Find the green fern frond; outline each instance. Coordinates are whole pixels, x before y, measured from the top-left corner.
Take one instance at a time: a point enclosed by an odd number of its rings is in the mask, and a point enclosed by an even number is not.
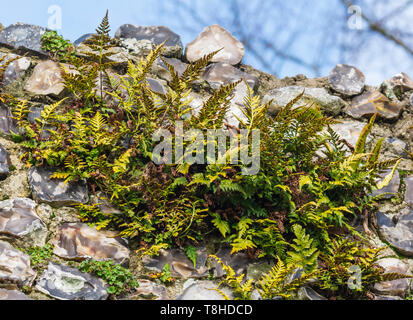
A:
[[[115,174],[120,173],[125,173],[127,170],[128,165],[130,161],[132,150],[133,149],[129,149],[118,158],[120,159],[116,159],[114,164],[113,167],[113,171]]]
[[[225,279],[219,283],[217,288],[215,290],[221,293],[221,294],[227,301],[230,298],[226,295],[219,289],[222,284],[229,286],[234,292],[236,296],[236,300],[250,300],[253,289],[254,289],[253,284],[253,280],[251,279],[244,281],[245,274],[241,274],[241,275],[237,277],[235,272],[230,266],[225,264],[221,259],[214,255],[210,255],[210,259],[211,258],[215,259],[225,272]]]
[[[259,129],[267,119],[267,113],[268,109],[271,104],[271,102],[261,105],[259,96],[254,96],[253,89],[248,85],[245,80],[248,90],[247,95],[244,99],[244,104],[239,107],[242,112],[247,120],[245,121],[241,119],[236,116],[237,119],[240,123],[242,127],[249,130],[250,133],[254,129]]]
[[[381,276],[381,281],[392,281],[402,279],[412,279],[413,277],[413,276],[405,274],[394,272],[390,272],[392,273],[383,273]]]
[[[375,145],[372,150],[370,155],[367,160],[367,167],[370,168],[374,168],[376,165],[378,161],[381,150],[384,140],[384,138],[381,138]]]
[[[252,240],[248,239],[237,238],[231,243],[232,251],[231,249],[231,254],[238,253],[236,252],[244,251],[251,248],[255,248],[257,247],[255,243]]]
[[[377,186],[378,190],[379,190],[387,186],[390,182],[393,177],[398,166],[401,161],[401,159],[399,159],[394,166],[389,174],[381,181],[377,183]]]
[[[57,110],[64,101],[68,99],[67,97],[66,97],[55,103],[48,105],[47,104],[41,112],[41,120],[44,124],[55,117],[56,116],[56,112]]]
[[[222,128],[224,121],[225,117],[227,114],[230,104],[230,99],[231,95],[235,88],[242,80],[220,87],[213,96],[208,99],[203,105],[197,117],[194,116],[194,123],[199,127],[209,129],[218,129]]]
[[[230,231],[230,227],[227,221],[221,219],[220,215],[215,213],[216,214],[212,214],[212,216],[216,217],[211,221],[215,227],[219,230],[223,237],[225,238],[226,236]]]
[[[288,263],[292,263],[297,265],[303,268],[306,272],[310,272],[314,270],[317,266],[318,251],[310,236],[306,234],[305,230],[299,225],[293,225],[292,228],[296,238],[293,240],[296,244],[289,244],[295,250],[287,252],[288,257],[287,259]]]
[[[367,125],[363,128],[361,133],[359,137],[355,146],[355,149],[353,153],[354,155],[362,153],[365,153],[365,149],[366,143],[367,138],[371,131],[373,126],[376,119],[377,113],[375,113],[370,119]]]
[[[222,50],[222,49],[210,53],[204,56],[198,60],[189,64],[185,71],[184,71],[180,77],[180,81],[187,84],[194,82],[199,76],[206,66],[210,63],[212,59],[216,54]]]

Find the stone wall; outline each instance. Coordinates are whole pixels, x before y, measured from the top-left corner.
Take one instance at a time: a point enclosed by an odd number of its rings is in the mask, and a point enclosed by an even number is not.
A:
[[[70,205],[96,200],[88,194],[86,185],[73,183],[65,184],[60,180],[49,180],[52,170],[28,168],[19,160],[22,151],[19,145],[11,141],[9,132],[18,130],[7,105],[1,104],[0,109],[0,248],[0,288],[0,299],[24,299],[29,298],[19,291],[24,286],[33,286],[31,298],[80,299],[107,299],[105,284],[98,279],[67,266],[66,260],[77,261],[88,257],[99,260],[112,259],[131,268],[139,276],[143,270],[160,271],[165,263],[170,263],[173,276],[178,278],[175,286],[167,289],[148,280],[140,279],[141,287],[135,297],[152,293],[160,299],[174,298],[187,299],[199,298],[210,299],[223,298],[216,292],[207,289],[216,287],[216,282],[208,280],[195,281],[207,277],[211,267],[207,262],[207,253],[215,253],[237,270],[245,272],[252,277],[269,266],[267,261],[251,263],[245,254],[230,255],[228,249],[222,247],[216,253],[206,246],[199,249],[196,269],[179,249],[161,251],[160,257],[138,261],[134,252],[129,250],[126,242],[107,231],[97,231],[80,222],[75,210]],[[354,66],[337,65],[327,77],[309,79],[303,75],[280,79],[243,64],[244,46],[226,30],[216,25],[208,27],[184,49],[179,35],[164,27],[141,27],[127,24],[120,27],[115,36],[119,41],[119,46],[113,49],[110,58],[115,64],[111,74],[123,77],[128,60],[135,60],[148,54],[153,46],[167,39],[164,57],[181,74],[187,64],[212,51],[222,49],[214,58],[194,87],[191,105],[195,113],[201,105],[220,85],[244,79],[265,102],[274,99],[269,113],[276,113],[278,109],[304,91],[304,97],[297,104],[309,101],[316,103],[324,113],[343,121],[332,128],[353,147],[369,117],[377,111],[378,119],[369,140],[370,144],[380,138],[385,138],[383,160],[402,157],[399,170],[388,187],[376,193],[392,192],[380,206],[375,223],[380,237],[372,235],[370,240],[374,246],[381,246],[383,239],[391,245],[404,259],[386,258],[380,263],[387,271],[411,272],[413,264],[408,258],[413,256],[413,160],[405,151],[412,149],[413,123],[413,82],[406,73],[401,73],[385,81],[378,87],[368,85],[362,72]],[[4,81],[5,91],[15,96],[29,100],[31,104],[30,122],[36,120],[44,106],[67,95],[58,66],[41,48],[40,40],[45,29],[33,25],[15,24],[0,31],[0,55],[18,59],[7,67]],[[54,261],[40,277],[31,267],[27,256],[16,247],[43,246],[47,243],[54,244]],[[405,297],[409,289],[408,279],[376,286],[377,299]],[[148,83],[154,91],[165,92],[170,79],[166,67],[161,60],[157,60],[151,71]],[[236,88],[231,110],[234,114],[241,116],[237,107],[243,100],[247,87],[242,81]],[[83,43],[91,36],[87,33],[75,42],[79,55],[89,49]],[[300,292],[303,299],[323,299],[308,288]],[[85,285],[76,289],[68,282],[61,279],[81,279]],[[108,213],[116,212],[105,199],[99,206]],[[237,126],[237,118],[231,116],[226,120]],[[396,256],[389,248],[387,255]],[[220,275],[218,267],[215,275]]]

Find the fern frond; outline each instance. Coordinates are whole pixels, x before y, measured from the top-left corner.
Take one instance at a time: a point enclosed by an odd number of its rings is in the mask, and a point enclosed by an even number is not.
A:
[[[381,281],[390,281],[402,279],[408,279],[406,278],[412,279],[413,277],[413,276],[405,274],[394,272],[390,272],[392,273],[383,273],[380,278],[381,278]]]
[[[270,102],[263,105],[260,104],[260,98],[253,95],[253,89],[249,86],[247,82],[245,81],[248,90],[247,95],[244,99],[244,104],[239,107],[241,111],[244,115],[247,120],[245,121],[235,116],[242,126],[242,127],[246,128],[250,133],[254,129],[259,129],[263,124],[266,120],[266,116],[268,109],[271,104]]]
[[[56,115],[56,111],[64,101],[68,99],[67,97],[66,97],[55,103],[50,105],[46,105],[42,111],[41,112],[41,120],[43,124],[44,124],[55,117]]]
[[[226,237],[227,233],[231,232],[230,231],[230,227],[227,221],[221,219],[220,215],[216,213],[211,216],[213,216],[216,218],[211,221],[215,227],[219,230],[223,237]]]
[[[379,157],[384,140],[384,138],[381,138],[375,145],[372,150],[370,155],[367,160],[367,167],[370,168],[374,168],[376,165],[379,158]]]
[[[259,282],[259,286],[258,290],[261,295],[264,299],[272,299],[277,296],[282,297],[287,299],[291,298],[293,292],[297,291],[300,287],[304,285],[311,279],[315,277],[315,272],[310,273],[300,276],[302,277],[289,282],[289,277],[296,269],[296,265],[292,264],[286,264],[278,257],[278,262],[267,274],[263,275]]]
[[[398,166],[401,161],[401,159],[399,159],[394,166],[389,174],[381,181],[377,183],[377,186],[378,190],[379,190],[387,186],[390,182],[393,177],[394,174],[397,169]]]
[[[310,236],[306,234],[305,230],[299,225],[293,225],[292,228],[296,238],[293,240],[296,244],[289,244],[295,251],[288,251],[287,254],[288,255],[287,262],[295,264],[303,268],[306,272],[310,272],[314,270],[317,266],[318,251]]]
[[[219,283],[217,288],[215,290],[221,293],[224,298],[229,300],[229,297],[222,292],[219,288],[222,284],[226,284],[228,286],[233,289],[234,292],[237,297],[236,299],[246,300],[250,300],[253,289],[253,280],[251,279],[244,281],[245,274],[237,276],[234,270],[230,266],[225,264],[221,259],[214,255],[210,255],[211,258],[215,259],[225,272],[225,279]]]
[[[70,175],[69,173],[65,172],[56,172],[52,174],[49,178],[50,179],[67,179]]]
[[[208,99],[203,105],[197,117],[194,117],[196,125],[202,128],[213,129],[218,129],[222,127],[224,120],[229,108],[230,102],[230,96],[235,88],[242,80],[222,86],[215,92],[213,96]]]
[[[253,241],[249,239],[236,238],[231,244],[232,249],[231,254],[233,254],[242,251],[252,248],[256,248],[257,247]]]
[[[128,150],[120,156],[120,158],[115,160],[115,162],[113,166],[113,171],[115,174],[118,173],[125,173],[127,170],[128,164],[129,164],[132,151],[132,149],[130,149]]]
[[[204,69],[209,63],[216,54],[222,50],[222,49],[210,53],[204,56],[198,60],[189,64],[186,69],[182,74],[180,77],[181,82],[188,84],[194,82],[199,76]]]
[[[27,116],[30,111],[28,107],[28,101],[26,100],[21,100],[23,101],[18,101],[17,105],[13,108],[12,113],[12,118],[15,119],[19,128],[24,128],[28,125]]]
[[[106,125],[106,121],[100,112],[98,111],[95,115],[90,121],[92,132],[97,133],[101,132],[102,130]]]
[[[377,115],[377,113],[375,113],[370,119],[367,125],[363,128],[361,133],[359,137],[355,146],[354,155],[361,153],[365,153],[365,149],[367,137],[370,133],[371,131]]]

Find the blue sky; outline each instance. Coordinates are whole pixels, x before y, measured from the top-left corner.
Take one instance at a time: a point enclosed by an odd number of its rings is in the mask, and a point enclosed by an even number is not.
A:
[[[2,4],[2,9],[0,12],[0,22],[6,26],[16,22],[20,22],[34,24],[46,27],[49,19],[48,8],[53,5],[59,5],[62,9],[62,29],[58,31],[73,42],[84,33],[93,32],[101,20],[108,8],[110,12],[110,20],[113,34],[119,26],[125,23],[129,23],[145,25],[153,25],[156,21],[155,15],[156,4],[154,7],[153,1],[145,0],[132,1],[126,0],[86,0],[82,1],[76,0],[69,1],[65,0],[19,0],[17,1],[8,1]],[[163,19],[158,23],[167,24],[167,19]]]
[[[47,27],[50,16],[48,10],[51,5],[59,5],[62,10],[62,29],[57,31],[72,42],[86,33],[93,32],[100,22],[107,9],[109,9],[112,36],[119,26],[126,23],[141,25],[165,25],[180,35],[184,45],[193,40],[204,27],[217,22],[218,16],[225,17],[224,6],[219,8],[211,7],[211,0],[181,0],[191,5],[197,13],[209,10],[206,21],[193,23],[183,23],[180,18],[172,14],[170,9],[177,2],[173,0],[70,0],[11,0],[3,1],[0,13],[0,23],[6,26],[16,22],[28,23]],[[337,14],[338,19],[343,16],[338,0],[324,0],[318,1],[297,0],[285,2],[278,0],[244,0],[253,6],[270,6],[277,1],[279,6],[284,6],[285,11],[279,12],[281,18],[287,23],[283,29],[277,29],[271,17],[265,17],[267,30],[272,40],[277,35],[277,41],[283,40],[283,33],[286,40],[293,29],[305,31],[298,35],[301,40],[296,42],[289,48],[294,54],[305,60],[319,56],[327,61],[320,73],[326,77],[335,64],[342,63],[354,64],[364,72],[369,84],[377,84],[389,77],[402,71],[408,73],[413,65],[413,60],[404,53],[379,39],[373,41],[375,45],[364,48],[347,61],[341,61],[339,53],[332,51],[325,56],[321,55],[315,47],[316,41],[326,41],[323,37],[315,38],[315,34],[322,31],[325,26],[323,22],[329,14]],[[283,66],[279,76],[292,76],[299,73],[314,76],[311,72],[299,65],[287,61]],[[247,52],[244,62],[261,69],[259,62]],[[304,14],[298,15],[299,18],[292,19],[288,18],[288,11],[303,10]],[[231,32],[231,21],[226,27]],[[248,13],[243,10],[242,14],[248,18]],[[334,33],[329,41],[335,42]],[[354,31],[346,30],[349,34]],[[413,77],[413,71],[409,76]]]

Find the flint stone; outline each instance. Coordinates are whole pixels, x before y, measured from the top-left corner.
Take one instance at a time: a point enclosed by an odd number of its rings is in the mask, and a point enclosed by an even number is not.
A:
[[[406,151],[405,151],[407,148],[407,144],[403,141],[399,139],[395,138],[387,138],[385,141],[389,148],[389,151],[392,152],[392,153],[402,157],[406,157],[407,155]]]
[[[262,300],[263,300],[262,296],[261,295],[257,289],[254,289],[252,293],[251,294],[251,300],[255,301]]]
[[[108,59],[113,62],[122,66],[127,66],[129,60],[132,60],[131,56],[129,54],[126,49],[120,47],[110,48],[109,52],[113,53],[112,55],[108,56]]]
[[[180,60],[175,58],[170,58],[164,57],[163,60],[167,61],[165,62],[173,66],[178,75],[179,76],[181,76],[183,74],[187,67],[187,64],[186,64]],[[158,59],[157,61],[158,65],[165,69],[165,70],[169,70],[161,59]]]
[[[102,85],[103,93],[103,97],[108,104],[113,103],[117,105],[119,104],[119,100],[115,98],[105,92],[110,90],[109,86],[107,85],[105,81],[103,81],[103,87]],[[109,71],[108,74],[111,80],[113,80],[119,83],[122,79],[129,80],[129,76],[120,75],[116,73]],[[96,91],[96,95],[101,98],[101,80],[100,76],[98,76],[95,81],[96,85],[94,89]],[[117,88],[121,91],[121,95],[126,98],[128,98],[128,91],[121,87]]]
[[[10,48],[14,48],[19,49],[23,52],[28,52],[37,54],[43,56],[48,54],[42,50],[41,38],[46,31],[44,28],[38,26],[27,24],[17,23],[11,25],[4,29],[0,33],[0,43]]]
[[[31,65],[31,59],[26,57],[21,57],[17,55],[13,54],[8,54],[0,52],[0,58],[7,56],[3,62],[0,62],[0,67],[4,65],[8,61],[12,59],[18,58],[18,59],[10,63],[7,67],[4,74],[3,85],[6,86],[12,83],[18,79],[23,76],[24,73],[28,70]]]
[[[404,200],[410,207],[411,208],[413,209],[413,175],[406,177],[404,180],[406,187],[405,195]]]
[[[146,79],[148,83],[151,90],[157,93],[164,94],[166,93],[164,87],[161,82],[155,79],[151,78],[148,78]]]
[[[374,290],[381,294],[388,295],[392,295],[404,297],[409,289],[409,281],[406,277],[406,279],[401,279],[390,281],[386,281],[374,284]],[[409,267],[404,263],[398,259],[394,258],[386,258],[378,261],[377,264],[384,269],[384,273],[395,273],[408,274]]]
[[[376,295],[375,300],[404,300],[404,299],[398,296],[381,295]]]
[[[16,290],[12,290],[0,289],[0,301],[5,300],[12,300],[16,301],[21,300],[34,300],[32,299],[26,295]]]
[[[114,207],[109,201],[107,196],[105,196],[102,192],[98,192],[97,191],[96,196],[91,196],[91,204],[96,205],[103,214],[119,214],[122,212],[121,211]]]
[[[118,66],[125,67],[127,66],[129,60],[132,60],[132,57],[131,57],[126,49],[122,47],[110,47],[112,48],[104,49],[102,53],[106,55],[108,60]],[[77,54],[82,56],[86,56],[88,54],[92,54],[99,55],[99,52],[95,51],[84,42],[84,43],[79,44],[77,47]]]
[[[36,211],[38,215],[42,220],[46,224],[50,234],[56,234],[59,227],[64,223],[74,223],[81,222],[79,216],[78,210],[72,207],[52,208],[50,205],[42,203],[37,206]]]
[[[186,57],[189,62],[194,62],[206,55],[218,50],[223,49],[212,58],[211,62],[222,62],[234,65],[240,63],[244,56],[245,52],[244,45],[221,26],[215,24],[205,28],[197,37],[197,38],[188,44],[186,50]]]
[[[27,119],[30,123],[34,124],[38,124],[38,120],[37,122],[36,119],[41,119],[41,113],[44,109],[44,106],[40,107],[30,107],[29,112],[27,115]],[[46,124],[41,132],[40,137],[45,140],[49,139],[49,138],[51,134],[49,130],[56,130],[56,127]]]
[[[277,114],[281,107],[285,107],[287,104],[298,96],[304,91],[304,95],[293,107],[297,107],[307,103],[311,103],[313,102],[318,105],[322,111],[334,115],[338,115],[345,106],[345,102],[339,97],[331,95],[323,88],[308,88],[297,86],[290,86],[286,87],[278,88],[272,90],[264,96],[263,103],[266,103],[273,99],[273,102],[269,109],[269,114]]]
[[[250,263],[247,267],[247,279],[252,279],[255,281],[257,281],[261,279],[263,275],[267,273],[274,267],[274,263],[266,261],[260,261],[262,262]]]
[[[143,39],[144,40],[138,40],[134,38],[128,38],[126,39],[121,39],[120,41],[120,45],[127,50],[130,54],[138,56],[145,56],[149,55],[151,51],[155,48],[155,44],[152,41]]]
[[[136,299],[141,300],[147,300],[145,299],[154,300],[169,300],[169,297],[165,286],[157,284],[153,282],[148,280],[142,279],[143,280],[138,280],[139,287],[134,290],[136,291],[130,298],[129,296],[128,300]]]
[[[44,107],[31,107],[27,116],[28,121],[33,124],[37,123],[36,119],[41,119],[41,113],[44,109]]]
[[[184,251],[179,249],[175,249],[167,250],[161,249],[158,256],[154,257],[144,256],[142,259],[142,263],[144,267],[150,270],[157,272],[162,272],[165,264],[169,264],[171,273],[173,277],[192,278],[197,278],[204,277],[208,275],[208,269],[206,266],[207,255],[205,249],[198,249],[197,252],[198,254],[195,269],[193,262],[189,260]]]
[[[371,195],[373,196],[382,195],[383,195],[382,198],[385,199],[390,199],[394,197],[397,193],[399,189],[400,185],[400,177],[399,172],[400,171],[396,170],[389,184],[385,187],[381,189],[373,191]],[[380,174],[380,177],[384,179],[388,174],[390,174],[392,170],[389,169]],[[386,193],[391,193],[389,194],[384,194]]]
[[[377,117],[387,120],[396,120],[400,116],[401,108],[401,104],[391,102],[387,97],[380,93],[381,92],[375,91],[377,92],[366,92],[359,96],[353,99],[351,105],[347,108],[346,113],[350,116],[354,118],[359,119],[365,117],[371,117],[377,110]]]
[[[406,256],[413,257],[413,211],[406,208],[401,211],[399,215],[393,216],[393,217],[389,215],[379,211],[376,213],[376,217],[379,235],[383,240],[388,242],[393,248],[401,254]]]
[[[195,116],[198,116],[200,111],[202,108],[205,102],[211,97],[207,95],[208,94],[202,95],[198,94],[194,92],[191,92],[188,98],[190,101],[189,106],[191,109],[191,114]]]
[[[162,79],[163,79],[167,81],[171,81],[171,76],[167,67],[161,59],[157,59],[155,63],[152,67],[151,71]],[[186,64],[180,60],[175,58],[170,58],[164,57],[163,59],[169,64],[173,66],[178,76],[181,76],[186,69],[187,68],[187,64]]]
[[[30,286],[34,280],[36,276],[36,272],[31,269],[30,262],[30,257],[26,254],[18,250],[13,248],[8,242],[0,241],[0,282],[17,284],[19,286]]]
[[[350,145],[355,146],[360,135],[362,131],[366,124],[361,122],[355,121],[340,121],[343,123],[333,124],[329,126],[341,137],[341,138],[346,140]],[[367,136],[367,142],[371,142],[371,136]]]
[[[57,96],[61,95],[65,88],[59,65],[53,61],[49,60],[47,61],[43,61],[36,65],[34,69],[33,73],[26,83],[25,90],[33,94],[46,96],[47,95],[53,95]]]
[[[23,238],[27,240],[27,242],[33,245],[41,247],[45,245],[47,236],[47,229],[43,221],[38,216],[36,212],[36,207],[37,205],[33,200],[24,198],[17,198],[17,199],[1,201],[0,204],[0,235],[9,235],[13,237]]]
[[[107,289],[106,291],[107,286],[104,281],[88,273],[81,273],[78,269],[52,263],[49,262],[48,269],[44,271],[36,285],[36,289],[41,292],[54,298],[61,300],[106,300],[108,296]]]
[[[18,130],[16,122],[17,121],[12,118],[12,113],[9,107],[8,107],[4,104],[0,103],[0,132],[4,135],[8,137],[11,136],[10,130],[14,133],[18,133]]]
[[[331,88],[336,91],[346,96],[351,96],[360,94],[364,90],[365,84],[365,77],[363,73],[355,67],[343,64],[338,64],[332,71],[329,76],[328,80]]]
[[[28,177],[29,184],[32,191],[34,200],[40,203],[46,203],[56,207],[63,206],[68,206],[88,202],[88,196],[86,183],[84,181],[80,182],[69,182],[65,184],[63,179],[52,179],[48,178],[54,173],[55,170],[48,168],[33,167],[29,169]]]
[[[92,259],[101,261],[108,260],[113,260],[120,264],[126,264],[129,260],[129,251],[120,238],[116,237],[116,233],[108,231],[99,231],[83,223],[65,223],[58,228],[56,237],[52,242],[54,246],[54,254],[65,259],[77,260]]]
[[[183,293],[176,300],[208,300],[212,301],[215,300],[217,301],[222,300],[226,300],[220,293],[215,290],[217,287],[219,285],[212,281],[205,280],[203,281],[198,281],[194,283],[185,289]],[[228,297],[232,298],[232,292],[226,288],[220,288]]]
[[[239,119],[245,122],[247,121],[246,115],[242,112],[241,108],[244,104],[244,99],[247,95],[248,93],[248,89],[247,85],[243,82],[240,82],[235,88],[233,92],[233,97],[230,102],[230,105],[228,114],[226,115],[226,119],[227,123],[235,127],[239,126]]]
[[[203,78],[210,84],[212,88],[217,89],[223,85],[226,85],[237,81],[242,79],[246,81],[251,88],[256,88],[258,84],[258,79],[254,76],[248,74],[238,69],[227,63],[215,63],[208,66],[203,75]]]
[[[245,253],[241,252],[236,253],[231,255],[231,248],[224,247],[220,249],[216,254],[217,257],[221,259],[224,264],[229,266],[235,271],[236,275],[240,275],[247,272],[248,265],[252,262]],[[221,266],[215,259],[211,259],[214,267],[214,275],[217,279],[223,277],[226,273]]]
[[[403,73],[398,74],[387,80],[381,84],[381,89],[382,91],[388,98],[393,99],[401,99],[403,94],[407,91],[413,90],[413,81],[407,74],[402,72]]]
[[[329,300],[323,296],[322,296],[316,292],[316,291],[311,288],[307,286],[300,288],[298,292],[298,299],[301,300],[324,300]]]
[[[124,24],[117,30],[115,34],[115,38],[124,39],[133,38],[137,40],[148,40],[152,42],[156,45],[160,45],[162,43],[167,40],[165,44],[164,49],[163,55],[170,57],[180,58],[182,55],[183,47],[180,36],[175,33],[168,28],[163,26],[152,26],[148,27],[129,24]]]
[[[77,46],[86,41],[92,38],[93,34],[94,33],[88,33],[81,36],[81,37],[76,40],[73,44]]]
[[[4,180],[8,175],[10,172],[10,166],[11,164],[9,155],[6,149],[4,149],[4,147],[0,145],[0,180]]]

